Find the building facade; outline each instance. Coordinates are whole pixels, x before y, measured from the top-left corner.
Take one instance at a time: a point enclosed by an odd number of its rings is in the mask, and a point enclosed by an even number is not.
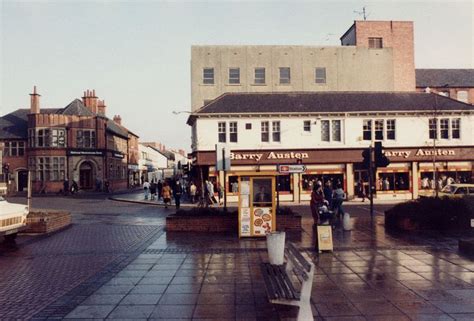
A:
[[[147,180],[150,182],[154,181],[163,180],[164,176],[164,172],[168,167],[168,159],[162,152],[155,148],[150,145],[144,143],[140,143],[139,146],[140,158],[139,163],[140,175],[140,179]]]
[[[0,139],[4,144],[4,154],[3,163],[9,166],[9,187],[11,191],[23,191],[27,188],[28,170],[32,175],[32,183],[33,191],[39,193],[56,193],[64,189],[64,182],[68,181],[69,187],[74,180],[82,190],[103,190],[106,185],[113,190],[126,189],[129,185],[129,165],[138,164],[138,156],[134,146],[139,137],[121,125],[121,117],[115,117],[115,121],[106,118],[106,106],[104,101],[99,100],[94,91],[85,91],[82,100],[76,99],[63,108],[52,108],[44,109],[40,108],[40,96],[36,91],[36,86],[31,96],[30,109],[19,109],[9,114],[2,116],[0,120]]]
[[[187,120],[193,131],[192,153],[194,166],[200,168],[204,176],[226,186],[230,201],[237,201],[237,183],[240,176],[258,172],[278,177],[281,201],[301,202],[309,200],[312,186],[316,180],[343,184],[349,198],[357,197],[359,187],[368,188],[368,173],[362,164],[362,151],[377,140],[383,142],[384,152],[392,163],[386,168],[378,168],[376,179],[377,199],[410,199],[432,192],[434,170],[445,185],[449,179],[459,182],[472,182],[474,155],[474,106],[432,93],[392,93],[328,92],[323,93],[231,93],[223,95],[195,113]],[[231,168],[224,183],[224,173],[215,171],[215,147],[217,143],[225,144],[231,151]],[[279,166],[299,163],[305,165],[306,171],[300,174],[281,174]]]
[[[341,47],[311,46],[191,46],[191,98],[192,112],[197,110],[222,94],[229,92],[292,92],[347,91],[415,91],[413,28],[413,22],[377,21],[355,21],[353,25],[341,38]]]

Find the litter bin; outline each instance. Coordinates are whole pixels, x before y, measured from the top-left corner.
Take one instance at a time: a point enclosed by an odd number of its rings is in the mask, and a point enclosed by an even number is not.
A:
[[[285,236],[285,232],[278,231],[274,232],[266,234],[267,249],[268,251],[269,263],[275,265],[282,265],[284,262],[284,258]]]

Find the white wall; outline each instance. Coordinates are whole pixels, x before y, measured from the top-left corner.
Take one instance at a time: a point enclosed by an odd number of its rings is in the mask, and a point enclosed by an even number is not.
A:
[[[433,142],[429,139],[428,122],[429,116],[407,116],[379,117],[373,116],[321,118],[299,116],[295,117],[267,118],[263,117],[217,118],[198,118],[195,123],[197,136],[193,140],[197,144],[193,147],[193,151],[215,150],[215,145],[218,141],[218,122],[227,121],[227,143],[231,148],[240,149],[276,149],[329,148],[358,148],[367,147],[371,142],[362,140],[363,119],[396,119],[396,140],[383,140],[384,147],[411,147],[432,146]],[[461,139],[438,139],[436,143],[439,146],[459,146],[474,145],[474,116],[439,116],[439,118],[461,118]],[[321,142],[321,119],[341,119],[342,142]],[[269,121],[271,126],[271,121],[280,121],[281,127],[281,142],[271,142],[271,132],[270,136],[270,142],[261,142],[261,121]],[[229,125],[230,121],[236,121],[238,125],[238,143],[229,143]],[[312,120],[311,133],[303,132],[303,120]],[[244,129],[247,122],[252,124],[252,130]]]

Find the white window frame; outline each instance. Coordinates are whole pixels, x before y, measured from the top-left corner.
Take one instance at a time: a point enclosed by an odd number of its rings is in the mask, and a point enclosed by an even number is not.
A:
[[[343,120],[341,119],[324,119],[320,121],[321,127],[321,142],[324,143],[342,143],[343,141]],[[340,124],[339,125],[339,138],[337,141],[335,138],[334,128],[336,123]],[[323,125],[323,123],[327,123],[327,133],[325,131]],[[323,139],[326,135],[327,134],[327,139]]]
[[[272,121],[272,142],[276,142],[280,143],[281,141],[281,122],[279,121]],[[278,137],[277,139],[275,138]],[[277,135],[279,136],[276,136]]]
[[[261,137],[260,141],[263,142],[270,142],[270,130],[269,126],[270,122],[268,121],[262,121],[261,124]]]
[[[237,143],[238,141],[238,123],[236,122],[229,122],[229,142],[232,143]]]
[[[226,122],[218,122],[218,142],[221,143],[225,143],[227,140],[226,126]]]

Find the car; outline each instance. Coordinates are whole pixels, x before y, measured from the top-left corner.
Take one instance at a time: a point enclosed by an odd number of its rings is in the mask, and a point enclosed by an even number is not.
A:
[[[29,212],[28,208],[25,205],[10,203],[4,198],[0,195],[0,236],[4,236],[6,241],[14,241],[18,233],[26,228],[26,219]]]
[[[469,195],[474,196],[474,184],[462,184],[454,183],[456,184],[451,184],[446,186],[439,192],[439,196],[456,197],[462,197],[466,195]]]

